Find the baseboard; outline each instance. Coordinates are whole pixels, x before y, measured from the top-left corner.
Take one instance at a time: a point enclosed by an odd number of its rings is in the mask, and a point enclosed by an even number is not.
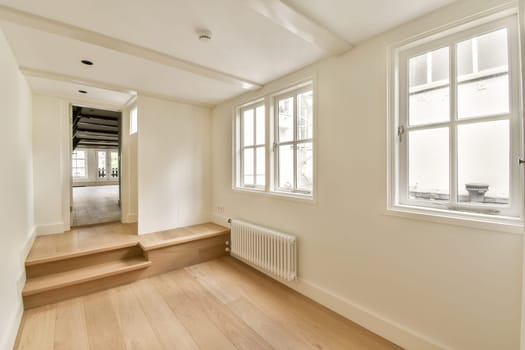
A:
[[[36,233],[38,236],[62,233],[65,231],[64,228],[64,223],[55,223],[57,224],[38,225],[36,228]]]
[[[37,231],[35,226],[28,235],[25,243],[20,251],[20,261],[19,265],[21,270],[16,282],[17,286],[17,295],[19,296],[19,300],[16,312],[13,316],[5,333],[5,337],[0,337],[0,349],[3,350],[13,349],[16,341],[16,339],[23,315],[24,308],[21,296],[23,287],[24,287],[26,278],[25,273],[25,260],[35,240]]]
[[[13,349],[15,344],[18,332],[22,319],[24,309],[21,300],[17,308],[16,312],[13,316],[11,321],[8,327],[5,331],[5,336],[0,338],[0,350],[9,350]]]
[[[386,318],[345,298],[335,294],[309,281],[301,279],[293,282],[282,282],[286,285],[304,295],[326,307],[352,321],[400,346],[408,350],[446,350],[451,348],[436,341],[415,331]]]
[[[408,350],[447,350],[451,348],[413,330],[386,318],[345,298],[323,288],[312,282],[300,278],[295,281],[289,282],[281,280],[263,270],[251,265],[256,269],[272,278],[277,280],[282,283],[333,311],[354,322],[396,344]],[[219,215],[213,215],[213,222],[219,225],[227,225],[226,217]]]

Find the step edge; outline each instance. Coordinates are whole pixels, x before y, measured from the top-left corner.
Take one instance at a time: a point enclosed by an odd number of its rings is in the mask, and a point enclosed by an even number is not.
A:
[[[140,247],[146,252],[154,250],[183,244],[192,242],[220,236],[229,234],[230,230],[226,229],[219,232],[208,233],[202,234],[194,234],[190,236],[171,239],[163,241],[159,243],[147,245],[142,242],[139,242]]]
[[[129,272],[137,270],[144,269],[150,266],[152,262],[148,260],[143,260],[134,264],[114,269],[105,273],[89,276],[71,281],[65,282],[58,285],[53,285],[31,290],[29,292],[24,289],[22,292],[22,296],[25,297],[34,295],[54,290],[72,286],[91,281]]]
[[[47,257],[28,260],[26,260],[25,265],[27,267],[53,262],[55,262],[84,256],[88,255],[101,253],[108,252],[121,249],[133,247],[139,245],[138,239],[137,241],[122,243],[89,249],[74,252],[66,253],[61,253]]]

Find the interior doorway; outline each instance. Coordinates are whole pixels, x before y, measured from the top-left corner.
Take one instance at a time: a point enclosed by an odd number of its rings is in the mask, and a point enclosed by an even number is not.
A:
[[[120,198],[121,188],[120,184],[121,172],[121,113],[119,112],[79,106],[72,106],[72,167],[71,172],[72,176],[71,187],[71,226],[79,226],[119,221],[121,220]]]

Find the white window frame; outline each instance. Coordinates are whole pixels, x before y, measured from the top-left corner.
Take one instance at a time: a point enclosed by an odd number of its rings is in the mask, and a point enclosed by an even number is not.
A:
[[[461,25],[456,29],[450,29],[441,34],[437,33],[425,38],[393,48],[390,54],[390,69],[389,150],[389,191],[388,210],[479,221],[487,220],[492,222],[518,225],[522,225],[523,205],[522,189],[523,175],[516,160],[520,157],[523,131],[521,120],[521,84],[518,27],[516,9]],[[509,120],[510,134],[509,170],[510,204],[489,206],[470,203],[457,202],[457,157],[456,140],[457,126],[476,122],[493,120]],[[503,28],[507,28],[509,59],[509,113],[503,115],[458,119],[456,92],[457,83],[456,68],[456,43]],[[406,142],[408,130],[427,129],[440,126],[448,126],[450,131],[449,141],[450,159],[450,202],[446,205],[423,200],[410,199],[408,195],[408,142]],[[430,125],[408,127],[408,59],[445,46],[449,46],[449,77],[451,118],[449,122]],[[398,133],[400,125],[405,129],[400,143]]]
[[[261,95],[245,103],[240,104],[234,107],[234,115],[232,129],[233,137],[232,188],[233,190],[267,196],[275,197],[314,204],[315,198],[317,179],[316,164],[317,155],[316,140],[316,122],[317,94],[315,80],[314,76],[310,76],[289,85],[282,89]],[[277,138],[276,128],[277,126],[275,115],[278,119],[278,109],[275,107],[278,99],[285,95],[307,91],[311,89],[313,96],[313,122],[312,139],[297,140],[296,143],[312,142],[313,151],[313,188],[311,192],[281,190],[277,188],[278,181],[278,160],[274,150],[274,144]],[[265,186],[245,186],[243,183],[243,174],[241,140],[242,134],[241,121],[242,111],[261,105],[265,105]]]
[[[238,152],[239,166],[239,187],[257,190],[265,190],[267,182],[267,168],[266,164],[267,152],[267,111],[264,100],[260,100],[243,106],[239,110],[238,122],[240,135],[239,136],[239,148]],[[253,110],[253,145],[248,146],[244,145],[244,122],[243,113],[249,110]],[[254,154],[253,165],[253,184],[245,184],[244,181],[245,177],[244,172],[244,151],[247,149],[253,149]],[[264,148],[265,160],[265,185],[257,185],[257,154],[256,149],[262,147]],[[265,132],[264,144],[257,144],[257,126],[256,109],[262,106],[265,106],[265,117],[264,115],[265,122],[264,124]]]
[[[84,156],[84,171],[85,175],[83,176],[77,176],[73,175],[73,178],[78,179],[83,179],[88,178],[88,152],[85,150],[81,150],[76,150],[72,152],[72,170],[76,168],[77,168],[75,160],[78,160],[78,158],[75,158],[74,155],[77,152],[83,152]]]
[[[307,139],[298,139],[298,134],[299,130],[298,125],[298,116],[297,118],[298,109],[297,96],[308,91],[313,91],[313,84],[308,84],[283,93],[273,96],[273,123],[274,127],[273,132],[273,138],[274,140],[272,149],[274,162],[273,167],[274,170],[273,175],[274,191],[284,193],[297,194],[307,196],[312,196],[313,191],[306,191],[298,188],[297,183],[297,150],[299,145],[306,143],[312,143],[312,149],[315,150],[314,140],[315,128],[315,113],[313,115],[312,137]],[[291,96],[293,103],[293,118],[294,134],[292,140],[280,142],[279,137],[279,109],[278,107],[279,101],[289,99]],[[279,177],[280,173],[279,162],[279,147],[288,145],[292,146],[293,150],[293,185],[291,189],[279,187]],[[313,177],[312,186],[315,182],[315,174],[312,168]],[[315,165],[315,152],[312,153],[314,158],[313,162]],[[315,106],[312,111],[315,111]]]

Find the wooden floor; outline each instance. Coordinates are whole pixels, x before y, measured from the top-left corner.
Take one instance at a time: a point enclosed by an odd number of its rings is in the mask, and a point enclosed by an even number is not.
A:
[[[356,349],[399,349],[398,347],[317,304],[234,259],[227,257],[196,265],[93,294],[25,311],[15,349],[74,349],[78,350],[159,349],[244,349],[248,350],[265,349]]]

